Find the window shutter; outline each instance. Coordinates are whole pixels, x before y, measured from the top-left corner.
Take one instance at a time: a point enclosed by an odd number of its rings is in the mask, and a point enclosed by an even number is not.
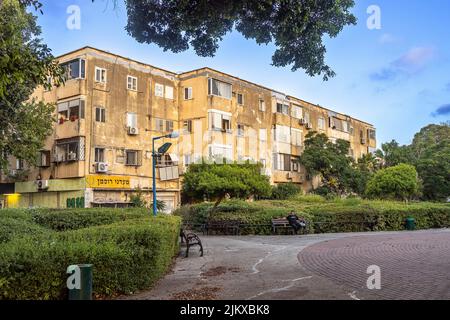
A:
[[[84,119],[85,117],[85,102],[84,100],[80,100],[80,115],[79,115],[81,119]]]

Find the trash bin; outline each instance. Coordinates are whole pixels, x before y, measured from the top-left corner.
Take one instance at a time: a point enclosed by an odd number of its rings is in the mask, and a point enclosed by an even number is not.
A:
[[[68,267],[75,267],[74,269],[75,271],[71,274],[77,279],[74,279],[75,286],[69,288],[69,292],[68,296],[69,300],[92,300],[92,274],[93,264],[78,264],[80,265],[75,265]],[[68,281],[70,281],[70,277]]]
[[[407,230],[411,231],[415,230],[416,226],[415,223],[415,219],[411,217],[407,217],[405,222],[405,226]]]

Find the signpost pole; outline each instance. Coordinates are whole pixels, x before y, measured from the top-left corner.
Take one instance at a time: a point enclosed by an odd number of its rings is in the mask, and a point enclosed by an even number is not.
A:
[[[156,161],[155,144],[155,140],[160,139],[158,138],[153,138],[152,145],[152,180],[153,186],[152,184],[153,200],[153,215],[156,216],[157,214],[157,204],[156,185]]]

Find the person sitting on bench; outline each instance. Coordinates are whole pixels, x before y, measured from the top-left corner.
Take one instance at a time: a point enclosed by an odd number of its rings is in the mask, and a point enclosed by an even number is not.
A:
[[[292,226],[295,232],[295,234],[298,234],[298,231],[301,229],[306,227],[306,223],[304,219],[299,219],[299,217],[292,211],[286,218],[291,226]]]

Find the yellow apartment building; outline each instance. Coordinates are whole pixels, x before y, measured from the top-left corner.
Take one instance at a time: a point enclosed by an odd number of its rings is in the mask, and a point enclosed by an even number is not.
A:
[[[85,47],[56,58],[67,72],[65,85],[51,90],[37,89],[32,97],[56,104],[54,130],[39,155],[38,167],[29,168],[19,159],[10,159],[10,169],[0,175],[1,207],[50,207],[57,208],[72,207],[127,206],[133,193],[140,189],[150,200],[152,173],[152,138],[166,135],[174,130],[180,133],[179,139],[158,139],[157,148],[168,141],[173,144],[169,151],[157,160],[157,183],[158,199],[165,202],[168,212],[179,205],[182,176],[189,164],[206,159],[261,162],[264,166],[264,174],[268,175],[273,184],[291,182],[299,184],[306,192],[319,183],[315,177],[309,177],[297,161],[304,149],[304,136],[311,130],[327,134],[331,140],[344,139],[351,142],[351,154],[355,159],[376,149],[376,130],[371,124],[216,70],[204,68],[182,73],[175,73],[114,54],[90,47]]]

